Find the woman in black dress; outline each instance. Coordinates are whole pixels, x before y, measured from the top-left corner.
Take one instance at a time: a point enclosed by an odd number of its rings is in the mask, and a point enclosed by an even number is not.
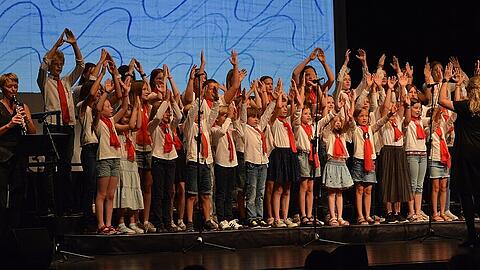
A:
[[[22,167],[22,161],[27,157],[19,157],[15,155],[15,150],[21,136],[22,123],[25,123],[27,133],[35,133],[36,129],[31,119],[30,111],[27,105],[23,104],[17,108],[13,97],[18,95],[18,77],[13,73],[0,75],[0,87],[2,94],[0,101],[0,237],[6,231],[7,225],[15,226],[18,221],[19,214],[18,207],[21,207],[23,178],[25,171]],[[7,219],[7,205],[9,205],[11,215]],[[9,196],[6,195],[10,191]]]
[[[474,76],[469,81],[467,87],[467,100],[461,100],[457,95],[454,102],[447,97],[447,83],[443,83],[440,91],[439,102],[440,105],[457,113],[457,119],[455,123],[455,131],[454,152],[452,158],[451,176],[453,180],[452,187],[460,196],[468,232],[468,240],[461,245],[467,247],[480,247],[480,242],[475,229],[474,218],[474,212],[480,214],[480,76]],[[455,72],[454,76],[452,64],[448,64],[445,70],[444,82],[449,81],[452,76],[457,80],[457,87],[460,87],[464,79],[460,72]]]

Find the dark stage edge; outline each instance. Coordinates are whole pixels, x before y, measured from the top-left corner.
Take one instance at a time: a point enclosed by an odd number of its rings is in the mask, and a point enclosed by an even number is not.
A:
[[[132,235],[98,235],[92,234],[88,235],[68,234],[63,235],[63,246],[65,250],[87,254],[102,254],[106,255],[163,252],[178,252],[194,243],[199,235],[196,231],[195,233],[163,233]],[[202,233],[203,240],[216,244],[232,247],[237,249],[258,248],[273,246],[283,246],[294,245],[301,246],[314,237],[314,228],[299,228],[289,229],[247,229],[235,231],[214,231]],[[425,234],[428,229],[428,223],[406,223],[402,224],[360,225],[353,225],[346,227],[321,227],[317,229],[320,238],[347,243],[361,243],[395,241],[406,241]],[[464,222],[446,222],[442,223],[434,223],[433,228],[436,234],[461,239],[466,236],[466,228]]]

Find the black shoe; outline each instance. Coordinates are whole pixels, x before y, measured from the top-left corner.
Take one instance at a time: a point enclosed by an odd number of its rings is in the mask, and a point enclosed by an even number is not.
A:
[[[194,232],[195,230],[194,231],[194,226],[193,222],[187,222],[186,227],[186,231],[189,232]]]
[[[162,223],[161,223],[155,228],[157,228],[156,232],[161,233],[165,232],[167,231],[165,225]]]
[[[251,219],[248,224],[249,228],[259,228],[261,227],[259,223],[258,223],[256,219]]]
[[[216,224],[214,220],[210,219],[206,221],[204,226],[205,230],[209,231],[210,230],[217,230],[218,228],[218,224]]]
[[[395,215],[391,212],[387,214],[385,218],[385,222],[389,224],[393,224],[398,223],[398,221]]]
[[[405,223],[410,222],[400,213],[398,213],[394,215],[396,220],[399,222],[397,223]]]

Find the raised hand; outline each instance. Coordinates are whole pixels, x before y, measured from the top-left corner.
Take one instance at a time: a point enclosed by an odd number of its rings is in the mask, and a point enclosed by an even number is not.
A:
[[[238,55],[236,51],[232,50],[231,53],[230,62],[232,65],[233,66],[237,66],[238,64]]]
[[[448,59],[450,60],[448,61],[452,63],[454,68],[458,69],[462,69],[461,68],[458,58],[454,56],[452,56]]]
[[[318,52],[318,48],[316,48],[310,53],[309,58],[309,60],[312,61],[317,57]]]
[[[457,68],[454,68],[454,71],[452,79],[455,81],[457,86],[458,86],[462,85],[465,80],[465,77],[461,69]]]
[[[109,93],[113,92],[114,88],[114,84],[112,80],[111,79],[107,79],[105,82],[105,83],[104,87],[106,92]]]
[[[206,60],[205,55],[203,50],[201,50],[201,66],[203,66],[203,68],[206,64]]]
[[[123,94],[124,96],[128,95],[129,91],[130,93],[131,87],[131,81],[132,77],[131,76],[127,76],[127,79],[126,77],[125,82],[122,82],[120,79],[119,82],[123,90],[124,94]]]
[[[396,84],[398,81],[396,76],[392,76],[388,77],[388,79],[387,84],[389,89],[393,89]]]
[[[345,51],[345,56],[344,65],[347,65],[349,61],[349,56],[351,52],[350,49],[347,49],[346,53]]]
[[[77,41],[73,33],[70,29],[67,28],[66,27],[64,31],[65,35],[65,42],[70,43],[68,44],[73,44],[77,42]]]
[[[453,74],[453,65],[450,61],[446,66],[445,68],[444,75],[444,79],[448,81],[452,78]]]
[[[385,54],[382,54],[378,61],[377,69],[379,67],[383,68],[385,62],[386,56]]]
[[[58,48],[62,46],[65,41],[64,39],[65,33],[65,29],[61,34],[59,38],[57,40],[54,45],[55,48]]]
[[[400,86],[405,87],[408,83],[408,76],[406,74],[400,73],[399,74],[398,82]]]
[[[373,74],[367,73],[364,75],[364,77],[368,88],[371,88],[372,84],[373,86],[374,80],[374,76],[377,74]]]
[[[366,63],[366,53],[363,49],[359,49],[357,50],[358,54],[357,53],[356,58],[360,60],[364,66]]]
[[[141,75],[145,73],[144,72],[143,68],[141,64],[138,60],[135,59],[135,68]]]
[[[246,77],[248,73],[246,69],[241,69],[243,70],[239,71],[239,80],[241,81]]]
[[[318,48],[317,49],[317,56],[318,60],[322,63],[326,63],[326,56],[324,51],[322,50],[324,49]]]
[[[428,85],[429,84],[433,83],[433,78],[431,72],[430,64],[427,56],[424,70],[425,81]]]
[[[475,62],[474,75],[475,76],[479,76],[480,74],[480,60],[478,60]]]
[[[392,59],[392,63],[390,64],[393,69],[394,69],[396,73],[401,72],[401,71],[398,59],[396,56],[393,56]]]
[[[117,69],[114,61],[112,60],[106,60],[107,66],[109,73],[113,75],[113,74],[117,72]]]
[[[192,81],[195,77],[195,72],[197,67],[196,64],[193,64],[193,65],[190,71],[190,76],[189,76]]]
[[[405,71],[407,72],[405,72],[408,77],[409,78],[413,78],[413,66],[409,66],[411,65],[407,62],[405,67]]]
[[[164,78],[165,79],[171,79],[171,74],[169,68],[167,64],[163,64]]]

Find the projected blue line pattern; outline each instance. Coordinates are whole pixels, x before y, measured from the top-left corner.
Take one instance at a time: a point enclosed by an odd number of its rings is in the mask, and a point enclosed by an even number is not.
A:
[[[228,58],[232,49],[238,51],[241,68],[246,68],[249,72],[246,80],[250,81],[263,75],[268,75],[288,81],[296,64],[301,61],[317,46],[325,50],[329,66],[334,67],[334,59],[333,0],[193,0],[161,1],[150,0],[136,1],[129,0],[49,1],[21,1],[5,0],[0,2],[0,73],[15,72],[20,76],[20,92],[39,92],[36,80],[40,60],[56,40],[63,29],[68,26],[74,32],[86,61],[97,63],[101,48],[107,48],[119,65],[128,63],[133,56],[143,63],[146,73],[167,63],[182,92],[185,87],[190,67],[194,64],[199,64],[200,50],[205,49],[207,61],[207,74],[224,84],[226,74],[231,67]],[[68,46],[62,46],[66,59],[65,71],[72,70],[74,63],[72,49]],[[312,62],[320,76],[325,76],[319,61]]]

